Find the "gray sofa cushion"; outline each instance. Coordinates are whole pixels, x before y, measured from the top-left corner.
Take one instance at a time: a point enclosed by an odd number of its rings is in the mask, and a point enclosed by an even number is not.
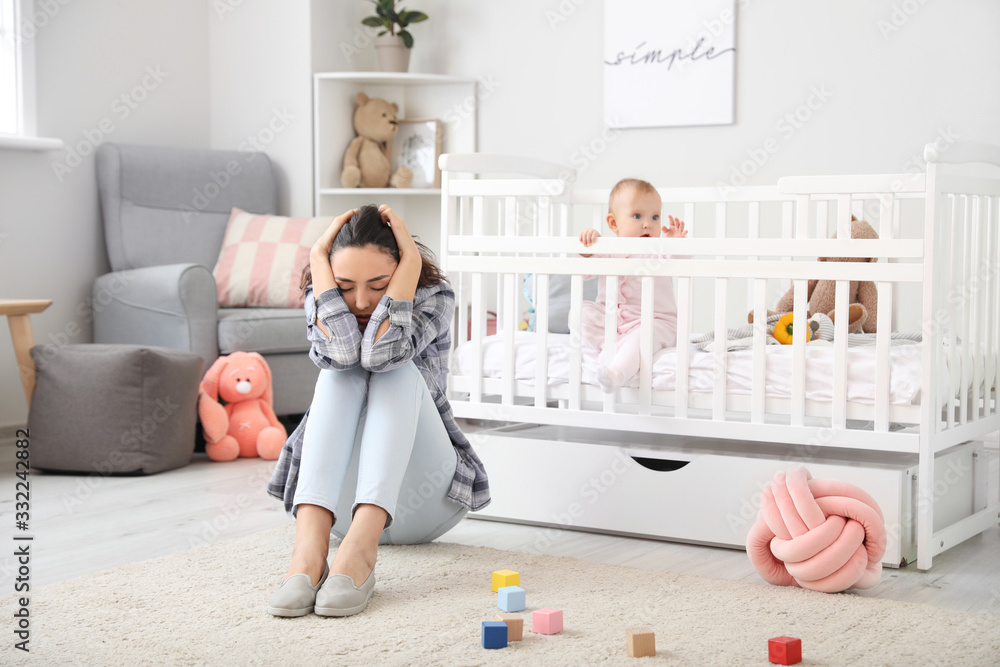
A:
[[[194,353],[152,346],[83,344],[60,346],[35,346],[30,352],[38,370],[28,421],[32,445],[31,462],[33,467],[58,471],[114,473],[152,473],[179,467],[189,462],[195,447],[197,394],[203,368],[202,358]]]
[[[218,337],[220,354],[224,355],[236,351],[253,351],[263,354],[302,352],[308,353],[310,346],[307,336],[305,313],[302,309],[244,308],[219,308],[218,313]]]

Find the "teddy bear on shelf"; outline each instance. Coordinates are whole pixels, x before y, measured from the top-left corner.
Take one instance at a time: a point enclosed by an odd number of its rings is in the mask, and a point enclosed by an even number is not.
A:
[[[393,174],[387,146],[397,131],[397,121],[398,105],[379,98],[370,98],[360,91],[356,96],[357,105],[353,118],[354,128],[358,135],[350,143],[345,153],[341,182],[344,187],[384,188],[388,186],[398,188],[409,188],[413,180],[412,170],[407,167],[401,167]]]
[[[877,288],[873,281],[851,281],[848,294],[848,333],[875,333],[877,317]],[[809,280],[807,288],[808,316],[820,313],[826,314],[831,320],[835,320],[835,302],[836,280]],[[877,239],[878,235],[869,223],[852,216],[851,229],[851,239]],[[790,288],[786,294],[779,300],[775,310],[768,310],[768,316],[779,314],[790,313],[794,306],[794,288]],[[818,261],[837,262],[876,262],[877,258],[822,258]],[[752,310],[747,319],[752,324],[754,319]]]
[[[229,461],[241,457],[258,457],[269,460],[276,460],[287,438],[286,432],[273,411],[272,387],[270,369],[259,353],[237,351],[216,360],[206,373],[199,387],[199,401],[198,410],[206,440],[206,454],[215,461]],[[218,402],[220,397],[227,402],[224,406]]]

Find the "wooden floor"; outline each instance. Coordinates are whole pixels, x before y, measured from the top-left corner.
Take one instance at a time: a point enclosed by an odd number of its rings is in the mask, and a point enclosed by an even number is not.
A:
[[[184,468],[146,477],[75,476],[34,473],[31,477],[31,520],[28,534],[32,534],[31,586],[40,586],[132,562],[158,557],[197,545],[230,539],[290,522],[280,503],[263,492],[274,463],[251,459],[216,464],[198,453],[192,463]],[[441,541],[526,552],[570,556],[593,561],[728,579],[762,582],[742,551],[621,537],[466,518]],[[921,572],[913,565],[897,570],[885,569],[881,584],[862,595],[982,613],[1000,614],[1000,528],[994,528],[936,557],[931,571]],[[0,495],[0,519],[6,532],[14,533],[14,450],[11,442],[0,445],[0,478],[6,487]],[[0,579],[4,593],[11,592],[17,568],[11,547],[0,550]],[[993,444],[990,465],[994,498],[997,482],[997,452]]]

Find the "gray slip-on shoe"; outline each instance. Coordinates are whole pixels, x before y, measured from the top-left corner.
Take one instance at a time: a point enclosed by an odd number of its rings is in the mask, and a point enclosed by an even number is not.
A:
[[[348,575],[338,574],[330,576],[316,595],[314,612],[318,615],[340,617],[353,615],[359,613],[365,609],[373,593],[376,581],[373,569],[361,587],[356,587],[353,580]]]
[[[316,586],[311,586],[311,580],[307,574],[296,574],[289,577],[271,595],[268,601],[267,612],[275,616],[284,617],[298,617],[306,615],[313,611],[317,593],[328,578],[329,572],[329,565],[325,563],[324,572]]]

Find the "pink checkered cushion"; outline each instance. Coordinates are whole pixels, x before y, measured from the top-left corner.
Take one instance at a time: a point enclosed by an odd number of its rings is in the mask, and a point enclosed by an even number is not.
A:
[[[219,305],[227,307],[249,306],[266,307],[303,307],[304,303],[302,292],[299,287],[302,271],[309,261],[309,250],[334,218],[292,218],[269,215],[255,215],[233,207],[227,227],[219,257],[213,272],[217,285]]]

